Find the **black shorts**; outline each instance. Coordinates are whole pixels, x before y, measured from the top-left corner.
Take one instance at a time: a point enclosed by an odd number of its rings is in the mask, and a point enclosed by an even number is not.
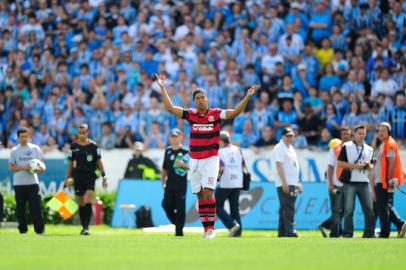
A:
[[[96,179],[88,180],[78,179],[74,179],[74,187],[75,195],[79,196],[83,196],[87,190],[91,190],[94,191],[95,189],[95,185]]]

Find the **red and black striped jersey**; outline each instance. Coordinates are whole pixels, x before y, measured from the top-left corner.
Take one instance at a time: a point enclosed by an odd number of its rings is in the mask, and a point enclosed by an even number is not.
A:
[[[214,156],[218,156],[219,143],[220,137],[220,128],[221,118],[225,119],[225,113],[222,114],[224,111],[218,108],[210,109],[204,114],[200,114],[196,109],[184,109],[183,113],[182,118],[187,120],[190,124],[190,157],[194,159],[203,159],[208,158]]]

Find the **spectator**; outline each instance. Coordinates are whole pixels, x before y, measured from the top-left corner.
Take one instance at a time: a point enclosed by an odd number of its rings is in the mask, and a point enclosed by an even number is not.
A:
[[[101,136],[99,141],[98,144],[100,147],[101,148],[108,150],[114,149],[117,138],[115,134],[113,133],[112,132],[112,128],[110,123],[108,122],[104,122],[102,126],[102,136]]]
[[[155,121],[153,122],[152,123],[151,128],[149,134],[145,138],[145,147],[146,149],[151,148],[165,149],[167,141],[165,134],[160,132],[160,123]]]
[[[334,50],[331,46],[331,43],[329,38],[328,37],[324,37],[321,42],[321,47],[322,48],[314,50],[316,51],[315,54],[317,58],[322,66],[323,67],[328,64],[333,62],[334,60]]]
[[[282,137],[282,132],[283,128],[291,126],[291,125],[297,121],[297,116],[296,111],[293,110],[292,101],[291,99],[286,99],[282,101],[282,111],[279,112],[276,118],[275,125],[276,128],[278,128],[277,131],[277,137],[276,135],[277,140]]]
[[[397,138],[398,144],[403,146],[405,142],[406,135],[405,131],[406,123],[406,102],[405,93],[404,91],[400,91],[396,93],[395,100],[395,106],[389,110],[388,116],[387,118],[388,122],[392,123],[392,127],[391,132],[393,136],[393,137]]]
[[[319,86],[320,90],[330,92],[332,88],[333,87],[340,88],[341,84],[340,78],[336,75],[334,74],[334,70],[333,65],[329,63],[324,68],[323,76],[320,78],[319,82]]]
[[[314,112],[312,107],[310,103],[305,103],[304,106],[304,115],[297,120],[298,124],[302,133],[306,138],[308,143],[311,145],[316,145],[319,140],[320,132],[320,127],[322,124],[321,120]]]
[[[385,95],[385,106],[390,108],[393,104],[392,98],[399,89],[399,87],[395,81],[389,77],[389,69],[387,68],[383,68],[380,73],[380,77],[372,86],[371,97],[375,97],[379,94],[381,94]]]
[[[266,126],[262,128],[261,137],[250,147],[253,152],[257,154],[261,152],[260,151],[261,149],[265,149],[276,144],[277,142],[274,132],[273,128],[270,126]]]

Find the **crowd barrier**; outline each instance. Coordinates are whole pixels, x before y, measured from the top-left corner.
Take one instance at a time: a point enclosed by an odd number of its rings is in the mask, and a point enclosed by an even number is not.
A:
[[[123,179],[119,184],[112,222],[112,227],[134,227],[135,218],[134,217],[136,209],[144,205],[150,207],[152,211],[152,219],[155,226],[170,224],[161,206],[163,195],[163,190],[160,183],[142,180],[129,180]],[[242,192],[240,196],[240,213],[242,217],[242,224],[245,229],[277,229],[278,223],[278,214],[279,204],[274,183],[266,182],[254,182],[251,186],[250,190]],[[325,183],[303,183],[304,193],[298,196],[296,204],[296,223],[297,229],[310,230],[317,229],[318,224],[330,216],[330,204],[327,189]],[[197,210],[197,199],[188,188],[186,199],[186,226],[192,227],[201,226]],[[398,192],[395,196],[395,205],[400,215],[406,218],[406,196]],[[354,225],[355,229],[363,229],[364,225],[364,219],[358,200],[354,216]],[[223,224],[217,220],[216,227],[222,228]],[[126,208],[121,206],[135,205],[135,208]]]

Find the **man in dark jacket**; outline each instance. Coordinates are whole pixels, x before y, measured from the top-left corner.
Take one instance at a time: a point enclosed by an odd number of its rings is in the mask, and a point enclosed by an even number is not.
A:
[[[144,146],[142,142],[136,142],[133,147],[134,151],[133,157],[128,163],[124,176],[124,178],[129,179],[145,180],[146,179],[153,180],[160,179],[159,169],[153,161],[147,157],[143,156]]]

